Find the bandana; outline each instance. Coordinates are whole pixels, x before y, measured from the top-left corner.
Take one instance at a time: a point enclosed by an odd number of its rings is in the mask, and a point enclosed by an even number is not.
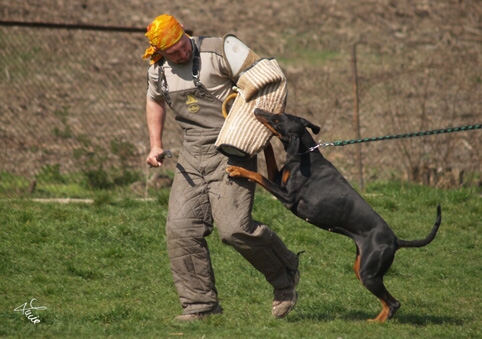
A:
[[[158,61],[162,57],[157,52],[157,50],[165,50],[172,46],[180,40],[184,33],[183,28],[175,18],[166,14],[164,14],[157,17],[147,28],[147,33],[144,35],[148,38],[151,45],[145,52],[142,59],[146,59],[150,58],[150,63],[152,64]]]

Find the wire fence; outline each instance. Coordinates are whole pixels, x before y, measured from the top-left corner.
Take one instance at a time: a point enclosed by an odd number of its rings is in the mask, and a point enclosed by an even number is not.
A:
[[[146,43],[142,29],[114,28],[6,23],[0,25],[0,195],[6,197],[84,197],[98,190],[123,187],[142,196],[149,196],[149,186],[160,173],[146,168],[145,160],[149,144],[144,114],[147,62],[141,59]],[[362,137],[366,137],[480,123],[482,106],[482,76],[480,54],[467,47],[453,55],[421,54],[418,48],[382,54],[367,46],[360,45],[358,60],[361,129]],[[412,140],[388,142],[363,148],[364,172],[368,180],[401,178],[428,184],[443,185],[442,177],[450,171],[450,185],[480,183],[482,155],[479,149],[482,139],[480,131]],[[289,85],[288,112],[306,117],[322,126],[321,137],[325,142],[353,138],[353,100],[349,54],[340,53],[313,65],[306,64],[301,71],[280,58],[287,75]],[[349,179],[355,175],[354,150],[345,147],[341,150],[324,150]],[[175,164],[176,152],[182,141],[182,134],[170,113],[164,137],[175,158],[166,165],[167,172]],[[281,160],[283,153],[275,140],[275,148]]]
[[[148,142],[144,111],[147,63],[141,59],[145,40],[143,32],[118,28],[107,30],[96,27],[82,27],[72,26],[54,27],[43,25],[35,27],[13,25],[0,28],[0,63],[3,69],[0,76],[1,106],[0,140],[2,145],[0,154],[3,192],[12,195],[35,192],[41,195],[76,195],[85,187],[103,189],[134,182],[143,178],[144,163]],[[67,177],[77,177],[68,188]]]
[[[454,46],[404,46],[397,49],[393,46],[383,46],[384,50],[395,48],[390,51],[383,52],[372,46],[358,44],[357,63],[361,138],[354,132],[354,96],[349,54],[325,61],[323,67],[313,68],[301,75],[287,73],[291,88],[291,98],[287,106],[299,115],[314,115],[322,127],[320,143],[351,139],[363,139],[386,135],[408,134],[421,131],[482,123],[482,69],[477,66],[481,61],[480,45],[467,43]],[[362,152],[364,177],[370,181],[385,179],[399,179],[441,187],[457,187],[461,185],[481,185],[482,153],[478,146],[482,141],[481,130],[461,133],[456,133],[393,141],[364,144]],[[356,147],[347,147],[323,150],[346,177],[354,181],[357,176]]]

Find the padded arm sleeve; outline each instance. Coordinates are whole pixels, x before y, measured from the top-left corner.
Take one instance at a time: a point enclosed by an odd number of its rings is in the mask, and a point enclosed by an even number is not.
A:
[[[254,52],[245,44],[235,36],[231,34],[229,34],[223,37],[223,56],[225,59],[229,69],[230,77],[236,81],[239,77],[240,73],[257,61],[260,57]]]

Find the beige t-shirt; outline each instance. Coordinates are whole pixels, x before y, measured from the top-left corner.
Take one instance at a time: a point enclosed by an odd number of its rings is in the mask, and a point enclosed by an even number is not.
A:
[[[230,78],[229,69],[223,56],[223,49],[222,51],[223,42],[222,38],[207,37],[203,39],[200,52],[201,63],[200,80],[207,90],[217,98],[222,101],[229,95],[235,82]],[[162,65],[165,76],[168,86],[169,93],[192,89],[196,87],[193,81],[192,72],[193,65],[191,60],[188,64],[180,65],[174,64],[166,60]],[[163,95],[158,86],[161,62],[159,62],[150,66],[148,70],[148,84],[147,93],[148,97],[156,101],[163,100]],[[192,39],[193,43],[196,39]]]
[[[222,101],[232,92],[232,87],[241,73],[259,59],[259,56],[250,49],[241,41],[233,35],[228,35],[222,38],[214,37],[204,37],[200,49],[201,65],[200,80],[208,90],[217,98]],[[184,65],[177,65],[166,61],[162,63],[168,86],[169,92],[173,93],[177,91],[189,90],[195,87],[192,76],[192,61]],[[156,101],[162,100],[163,95],[158,86],[159,76],[159,70],[162,61],[148,67],[148,86],[147,93],[148,97]],[[194,37],[190,40],[194,43],[198,42],[199,37]]]

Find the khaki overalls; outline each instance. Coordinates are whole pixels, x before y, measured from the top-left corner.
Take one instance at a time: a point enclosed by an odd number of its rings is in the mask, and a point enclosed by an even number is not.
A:
[[[254,199],[255,183],[242,179],[230,179],[225,171],[227,164],[237,165],[255,171],[257,166],[256,157],[246,160],[228,158],[216,150],[214,143],[224,121],[221,111],[222,101],[211,93],[202,83],[194,84],[188,89],[177,90],[171,86],[168,76],[164,75],[168,88],[168,102],[184,132],[184,142],[180,153],[170,194],[168,215],[166,229],[168,253],[175,285],[183,308],[183,314],[198,313],[212,310],[218,306],[218,299],[213,270],[205,237],[211,233],[215,224],[223,242],[230,245],[263,274],[268,282],[275,288],[279,289],[289,287],[291,283],[290,277],[298,266],[298,256],[288,249],[276,234],[268,227],[252,219],[251,213]],[[201,66],[219,58],[219,53],[212,53],[201,46]],[[218,39],[221,46],[223,40]]]

